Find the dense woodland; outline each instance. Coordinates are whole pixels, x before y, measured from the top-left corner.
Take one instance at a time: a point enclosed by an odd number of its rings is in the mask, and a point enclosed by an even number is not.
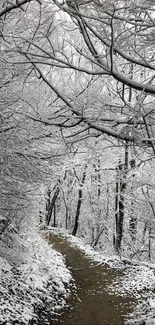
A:
[[[93,247],[122,255],[139,260],[155,262],[155,106],[155,8],[154,1],[145,0],[65,0],[0,0],[0,143],[1,148],[0,165],[0,225],[1,237],[8,231],[18,230],[21,222],[29,210],[31,219],[31,204],[37,201],[38,223],[68,229],[70,233],[84,237]]]

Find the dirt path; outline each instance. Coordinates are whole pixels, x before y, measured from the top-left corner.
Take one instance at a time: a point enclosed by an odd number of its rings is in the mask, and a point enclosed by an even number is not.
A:
[[[63,315],[61,315],[58,321],[52,321],[52,324],[77,325],[122,325],[124,317],[132,308],[134,302],[131,297],[126,298],[122,298],[109,293],[106,291],[106,287],[111,284],[112,280],[118,275],[122,276],[122,271],[116,271],[106,266],[97,265],[97,263],[93,262],[86,257],[85,254],[76,248],[71,247],[66,241],[66,240],[52,234],[49,237],[49,244],[52,243],[55,249],[65,255],[67,267],[70,269],[77,287],[77,297],[75,294],[71,295],[68,302],[70,307],[64,311]]]

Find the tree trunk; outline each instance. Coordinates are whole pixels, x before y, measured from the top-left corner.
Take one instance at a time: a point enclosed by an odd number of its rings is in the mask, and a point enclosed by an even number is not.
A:
[[[98,233],[92,244],[92,246],[94,249],[97,245],[100,238],[102,234],[106,229],[105,225]]]
[[[54,209],[55,204],[60,191],[60,189],[61,188],[57,187],[54,193],[52,200],[51,200],[49,209],[48,214],[47,222],[47,226],[49,226],[51,220],[52,214],[52,213]],[[53,225],[55,228],[56,224],[56,211],[55,214]]]
[[[45,222],[47,225],[49,210],[50,206],[50,202],[51,190],[49,189],[48,188],[46,200],[45,215]]]
[[[150,222],[149,229],[149,244],[148,242],[149,250],[149,260],[151,263],[151,253],[152,255],[151,248],[151,243],[152,229],[151,224]]]
[[[119,162],[118,169],[118,175],[117,173],[118,178],[116,182],[116,193],[117,195],[115,199],[115,214],[116,230],[116,234],[114,240],[114,245],[115,251],[119,254],[121,249],[121,245],[123,233],[124,212],[125,207],[124,202],[124,196],[126,188],[126,179],[128,168],[128,143],[126,143],[125,148],[125,162],[124,164],[120,164]]]
[[[137,217],[134,212],[134,205],[135,199],[133,193],[133,186],[131,186],[131,214],[129,220],[129,229],[132,241],[135,242],[136,238],[137,226]],[[135,167],[135,161],[133,158],[130,162],[131,169]],[[132,177],[136,176],[133,173]]]
[[[117,232],[118,216],[118,210],[119,194],[119,183],[120,179],[119,181],[120,176],[119,175],[119,170],[117,166],[116,171],[116,182],[115,197],[115,225],[116,225],[114,234],[113,235],[113,243],[115,250],[116,248],[116,236]]]
[[[149,242],[148,241],[149,251],[149,261],[151,261],[151,245],[152,229],[152,220],[150,218],[150,221],[147,221],[146,225],[145,223],[145,235],[146,233],[147,228],[148,228]],[[145,197],[145,199],[146,197],[151,208],[153,215],[153,221],[155,218],[155,210],[154,205],[151,200],[150,196],[149,187],[147,187],[147,190],[145,194],[144,189],[142,189],[142,192]],[[144,241],[143,239],[143,243],[145,240],[145,236],[143,235]],[[151,218],[151,216],[149,217]]]
[[[72,233],[73,236],[75,236],[77,232],[78,228],[79,219],[81,206],[82,202],[82,193],[83,195],[82,189],[85,181],[86,175],[86,166],[85,166],[81,182],[80,187],[78,191],[78,199],[76,213],[75,218],[75,222],[74,227]]]
[[[120,196],[118,206],[117,222],[116,225],[116,235],[115,248],[117,253],[120,253],[122,239],[123,233],[123,229],[124,213],[124,192],[126,188],[126,184],[123,182],[124,183],[120,183]]]
[[[56,227],[56,201],[55,199],[53,206],[53,227]]]

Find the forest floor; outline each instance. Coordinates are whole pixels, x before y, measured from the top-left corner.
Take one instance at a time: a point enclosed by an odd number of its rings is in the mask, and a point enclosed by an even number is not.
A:
[[[85,256],[84,252],[72,246],[64,239],[57,235],[50,234],[48,239],[50,244],[53,244],[53,247],[64,255],[66,259],[66,265],[70,270],[75,281],[76,287],[77,288],[76,293],[71,294],[68,302],[69,306],[61,316],[55,323],[67,325],[114,325],[120,325],[124,323],[124,316],[132,310],[135,302],[131,296],[127,297],[122,297],[113,293],[108,290],[109,285],[111,285],[115,277],[122,276],[122,270],[116,269],[115,270],[106,265],[103,266]]]
[[[71,294],[68,300],[68,304],[69,306],[59,318],[51,323],[53,324],[76,325],[119,325],[124,324],[125,316],[132,311],[136,302],[134,298],[130,295],[124,297],[111,291],[110,288],[116,278],[122,277],[124,271],[120,268],[112,268],[106,264],[102,265],[92,260],[88,257],[80,249],[71,246],[66,239],[56,234],[50,233],[48,239],[49,244],[53,244],[53,248],[57,250],[66,257],[66,265],[69,269],[75,281],[76,291]]]
[[[39,228],[34,215],[29,224],[26,219],[22,224],[19,232],[9,230],[1,236],[0,247],[0,325],[55,325],[123,325],[155,325],[155,265],[139,264],[135,262],[120,258],[108,253],[106,257],[103,252],[95,250],[83,240],[71,235],[63,229],[41,229]]]
[[[130,261],[122,260],[117,256],[106,257],[101,253],[93,249],[82,240],[68,234],[68,232],[64,233],[64,230],[51,228],[48,233],[48,243],[65,257],[66,266],[70,271],[75,282],[75,291],[73,290],[68,299],[66,307],[60,316],[54,320],[51,324],[78,325],[128,325],[155,325],[155,265],[135,264]]]

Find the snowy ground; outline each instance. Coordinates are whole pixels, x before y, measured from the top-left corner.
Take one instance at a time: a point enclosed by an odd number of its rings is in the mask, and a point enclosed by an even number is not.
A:
[[[114,280],[113,284],[109,287],[109,291],[117,293],[119,295],[125,296],[130,295],[136,299],[137,299],[137,306],[132,314],[128,316],[126,321],[126,325],[155,325],[155,296],[153,292],[155,292],[155,265],[142,264],[132,261],[121,259],[117,256],[113,256],[109,257],[94,250],[91,246],[87,244],[82,240],[78,238],[68,234],[68,232],[64,230],[52,228],[49,228],[49,230],[64,237],[69,241],[72,246],[77,247],[83,251],[84,251],[87,256],[93,260],[101,264],[107,264],[111,267],[116,268],[122,268],[124,274],[121,278],[119,277]]]
[[[66,303],[66,299],[73,288],[73,280],[69,271],[66,267],[62,255],[56,252],[48,243],[44,236],[45,232],[40,233],[34,222],[29,225],[23,222],[20,233],[4,233],[1,243],[0,250],[0,324],[11,325],[19,324],[24,325],[33,324],[37,324],[37,316],[45,324],[49,324],[48,319],[52,319],[57,314],[59,314]],[[87,256],[101,264],[105,263],[114,268],[122,268],[124,276],[116,278],[109,291],[114,291],[120,295],[131,295],[137,298],[138,303],[133,314],[129,315],[126,321],[126,325],[151,325],[155,324],[155,298],[153,294],[155,290],[155,265],[151,265],[151,268],[146,265],[136,264],[130,265],[131,261],[125,261],[116,256],[107,257],[93,249],[82,240],[69,234],[63,230],[52,228],[50,231],[61,235],[67,238],[71,245],[75,246],[84,251]]]
[[[28,226],[24,223],[19,234],[15,233],[4,233],[0,242],[0,320],[0,324],[10,325],[15,324],[36,324],[38,315],[40,320],[43,319],[45,324],[49,324],[47,314],[51,319],[54,314],[59,313],[66,303],[66,298],[69,294],[72,283],[71,275],[69,271],[66,267],[62,255],[55,251],[40,234],[37,227],[34,223]]]

